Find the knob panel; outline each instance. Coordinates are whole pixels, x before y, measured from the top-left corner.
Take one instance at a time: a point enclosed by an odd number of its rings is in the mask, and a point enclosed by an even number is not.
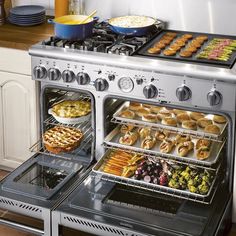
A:
[[[95,80],[94,85],[97,91],[103,91],[107,90],[109,86],[108,82],[104,79],[100,78],[99,78]]]
[[[75,79],[75,75],[73,71],[69,70],[65,70],[64,72],[63,70],[62,77],[64,82],[68,83],[72,83]]]
[[[221,103],[222,99],[222,97],[221,93],[215,90],[211,90],[207,95],[207,99],[210,105],[211,106],[215,106]]]
[[[47,71],[45,67],[41,66],[36,66],[33,71],[33,73],[36,79],[45,79],[47,76]]]
[[[158,91],[156,87],[153,85],[152,84],[145,86],[143,89],[143,93],[145,97],[149,99],[154,98],[158,95]]]
[[[59,70],[55,68],[50,68],[48,71],[48,76],[49,80],[55,81],[60,79],[61,78],[61,74]]]
[[[192,95],[191,90],[186,86],[185,85],[178,87],[176,90],[176,95],[179,101],[185,101],[191,98],[191,93]]]
[[[78,84],[81,85],[85,85],[90,83],[90,78],[88,74],[83,72],[81,72],[77,74],[77,78],[76,79]]]

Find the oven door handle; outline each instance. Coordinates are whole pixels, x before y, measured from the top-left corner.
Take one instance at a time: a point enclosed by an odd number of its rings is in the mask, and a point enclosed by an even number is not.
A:
[[[3,225],[8,226],[12,228],[20,230],[26,232],[34,234],[39,236],[43,236],[44,235],[44,231],[33,227],[22,224],[20,224],[16,222],[3,219],[0,219],[0,225]]]

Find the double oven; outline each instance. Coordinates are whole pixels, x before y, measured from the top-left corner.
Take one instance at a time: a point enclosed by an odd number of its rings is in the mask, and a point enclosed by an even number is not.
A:
[[[235,64],[226,67],[159,59],[146,56],[124,54],[124,46],[129,48],[126,43],[114,48],[120,48],[120,53],[104,53],[97,47],[93,50],[82,50],[76,43],[61,42],[57,39],[52,42],[43,42],[32,47],[29,52],[32,57],[32,77],[39,83],[40,93],[40,118],[41,136],[52,127],[59,126],[80,129],[84,135],[80,146],[71,152],[54,154],[46,149],[41,138],[31,149],[36,154],[5,178],[0,184],[0,207],[15,213],[19,216],[33,218],[28,226],[23,222],[15,221],[7,214],[1,219],[1,223],[39,235],[53,236],[78,234],[107,236],[116,235],[135,236],[150,235],[223,235],[230,227],[232,220],[235,156],[235,117],[236,105]],[[88,101],[91,105],[91,117],[84,122],[77,124],[61,124],[48,112],[53,105],[68,100]],[[218,130],[208,131],[199,125],[189,128],[183,127],[180,121],[173,125],[163,122],[159,115],[163,114],[175,121],[183,112],[192,122],[197,114]],[[177,137],[188,137],[194,145],[187,155],[179,155]],[[142,128],[148,130],[148,136],[156,137],[154,147],[144,149],[141,133]],[[123,136],[121,130],[130,128],[135,139],[132,144],[128,145],[121,141]],[[197,157],[199,151],[196,147],[200,139],[207,143],[207,158]],[[164,140],[158,139],[157,133],[166,135],[172,144],[170,151],[161,151]],[[139,116],[135,107],[157,115],[155,121]],[[124,158],[128,157],[133,160],[124,166]],[[131,116],[124,115],[128,109]],[[135,38],[135,43],[144,40]],[[111,163],[112,159],[117,161]]]

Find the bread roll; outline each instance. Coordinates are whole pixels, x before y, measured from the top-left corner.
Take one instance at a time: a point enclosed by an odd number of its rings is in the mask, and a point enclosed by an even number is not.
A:
[[[183,121],[187,120],[190,120],[190,116],[186,113],[179,113],[176,118],[177,118],[178,123],[180,123],[180,125]]]
[[[213,117],[213,121],[217,123],[222,124],[227,122],[227,119],[223,116],[218,115],[214,115]]]
[[[213,124],[212,120],[211,120],[207,118],[201,118],[197,120],[197,124],[200,128],[204,128],[209,125]]]
[[[164,125],[166,125],[176,127],[177,126],[177,122],[175,118],[170,117],[166,117],[162,119],[161,123]]]
[[[190,115],[191,119],[195,120],[196,121],[201,118],[204,118],[204,114],[203,113],[195,112],[191,112]]]
[[[120,113],[120,116],[124,118],[133,119],[135,117],[135,113],[132,111],[128,109],[124,110]]]
[[[217,135],[220,134],[220,128],[216,125],[209,125],[205,127],[204,131],[208,133],[217,134]]]
[[[144,121],[155,123],[157,120],[157,115],[155,114],[146,114],[148,115],[143,115],[142,118],[143,122]]]
[[[186,129],[195,130],[197,130],[197,123],[194,121],[188,120],[190,121],[183,121],[182,123],[182,127]]]

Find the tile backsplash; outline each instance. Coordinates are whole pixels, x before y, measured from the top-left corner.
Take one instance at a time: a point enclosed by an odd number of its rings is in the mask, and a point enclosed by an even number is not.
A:
[[[13,6],[28,5],[39,5],[44,6],[47,10],[47,15],[54,15],[54,0],[11,0],[12,2],[12,6],[15,7]]]

